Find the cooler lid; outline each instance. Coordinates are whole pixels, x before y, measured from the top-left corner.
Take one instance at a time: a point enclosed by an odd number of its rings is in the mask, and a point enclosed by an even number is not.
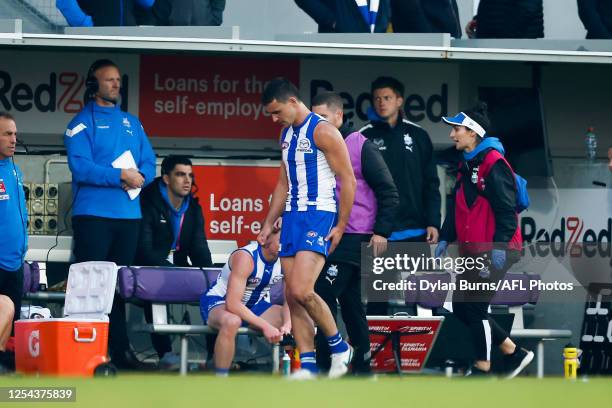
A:
[[[69,271],[64,309],[64,316],[84,318],[101,318],[111,312],[116,287],[118,267],[114,262],[107,262],[95,261],[72,264]]]

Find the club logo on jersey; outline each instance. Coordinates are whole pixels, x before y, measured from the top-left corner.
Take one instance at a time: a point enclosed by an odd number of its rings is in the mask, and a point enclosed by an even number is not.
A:
[[[382,151],[386,150],[386,146],[384,144],[384,140],[382,139],[373,139],[373,143],[377,146],[380,151]]]
[[[289,147],[289,143],[287,142],[283,142],[281,146],[282,151],[283,150],[285,150]]]
[[[319,234],[315,231],[310,231],[307,233],[307,237],[312,238],[316,237]]]
[[[478,175],[479,167],[476,167],[472,170],[471,181],[474,185],[475,184],[478,182]]]
[[[327,273],[328,276],[333,277],[337,277],[338,273],[338,269],[337,265],[333,264],[331,264],[326,273]]]
[[[404,142],[406,151],[407,150],[413,151],[413,140],[409,134],[405,134],[404,137]]]
[[[130,128],[131,128],[131,125],[127,117],[124,117],[122,122],[125,127]]]
[[[305,138],[301,139],[298,143],[298,147],[296,150],[297,152],[306,153],[313,153],[313,151],[311,148],[311,144],[309,139]]]
[[[283,278],[282,275],[277,275],[272,278],[270,282],[270,285],[273,285],[281,281],[282,281]]]
[[[317,243],[319,246],[323,246],[324,244],[324,238],[321,236],[320,235],[317,241]]]

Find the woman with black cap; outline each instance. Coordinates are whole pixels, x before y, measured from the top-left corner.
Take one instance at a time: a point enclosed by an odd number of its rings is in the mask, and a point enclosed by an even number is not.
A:
[[[506,272],[518,259],[522,241],[517,211],[517,188],[513,170],[504,157],[504,149],[499,139],[487,135],[486,130],[489,126],[486,104],[481,103],[472,109],[462,112],[452,117],[443,117],[444,122],[452,126],[450,137],[458,151],[463,152],[459,166],[454,199],[450,207],[441,232],[440,241],[435,254],[438,258],[445,253],[449,242],[457,242],[460,256],[485,259],[484,268],[469,268],[463,274],[457,275],[457,287],[461,289],[460,282],[470,283],[468,290],[456,290],[453,296],[453,313],[467,325],[475,342],[476,362],[465,374],[469,375],[489,373],[491,367],[490,358],[492,344],[498,346],[506,358],[506,367],[509,371],[509,378],[516,376],[532,361],[535,354],[515,345],[508,335],[488,314],[489,304],[495,293],[491,288],[504,277]]]

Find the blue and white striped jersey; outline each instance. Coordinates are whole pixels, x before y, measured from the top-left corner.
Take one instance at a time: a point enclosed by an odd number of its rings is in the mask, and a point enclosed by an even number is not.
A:
[[[269,302],[269,294],[271,285],[281,280],[282,276],[281,264],[279,259],[269,264],[265,259],[262,254],[260,245],[255,242],[233,251],[244,251],[248,253],[252,256],[254,263],[254,268],[248,278],[242,299],[242,303],[251,308],[258,302],[263,299]],[[229,261],[224,266],[221,273],[215,283],[207,293],[206,296],[217,296],[225,298],[227,290],[231,268]]]
[[[307,211],[309,206],[322,211],[336,212],[336,204],[335,191],[336,183],[335,174],[330,167],[323,152],[318,149],[314,140],[314,132],[317,125],[325,119],[311,112],[301,125],[289,127],[283,130],[281,137],[282,156],[288,177],[288,194],[285,211]]]

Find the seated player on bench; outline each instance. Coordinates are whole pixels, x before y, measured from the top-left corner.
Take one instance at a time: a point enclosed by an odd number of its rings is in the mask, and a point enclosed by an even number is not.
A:
[[[269,304],[270,286],[282,279],[281,265],[278,256],[280,248],[280,222],[263,246],[255,242],[238,249],[231,254],[216,282],[201,298],[200,306],[203,322],[219,331],[214,348],[215,373],[220,376],[227,376],[234,356],[235,348],[235,337],[240,327],[248,326],[261,331],[268,342],[272,344],[280,342],[284,334],[289,334],[291,330],[291,322],[287,302],[282,306]]]

